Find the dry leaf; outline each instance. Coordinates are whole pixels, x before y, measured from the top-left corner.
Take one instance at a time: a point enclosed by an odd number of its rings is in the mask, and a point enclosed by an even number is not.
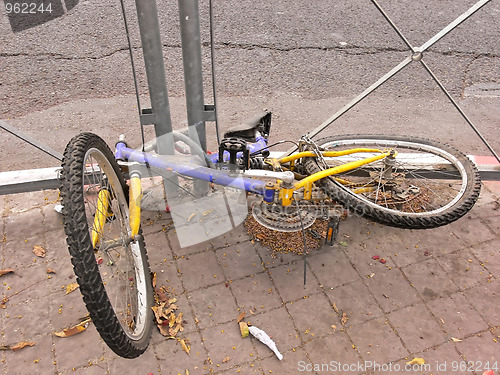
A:
[[[78,290],[79,284],[75,282],[75,283],[68,284],[66,287],[66,294],[68,294],[76,290],[77,288]]]
[[[180,342],[182,349],[188,354],[190,354],[190,349],[187,345],[184,339],[181,339]]]
[[[348,318],[346,313],[343,313],[342,316],[341,321],[342,325],[345,325],[347,322],[349,318]]]
[[[462,342],[462,340],[457,338],[452,337],[451,340],[454,342]]]
[[[16,344],[17,345],[9,346],[4,346],[0,347],[1,350],[8,350],[17,351],[26,347],[29,346],[31,347],[35,345],[35,343],[33,342],[29,342],[23,341]]]
[[[416,364],[421,365],[425,364],[425,360],[424,359],[419,357],[415,357],[410,361],[405,364],[409,365],[413,365]]]
[[[14,269],[3,269],[5,270],[0,270],[0,276],[6,275],[6,274],[10,273],[14,273]]]
[[[231,359],[231,357],[227,356],[229,357],[225,357],[222,361],[222,363],[226,363],[230,361]]]
[[[196,213],[192,213],[187,219],[188,224],[196,215]]]
[[[86,318],[86,319],[79,323],[73,326],[63,330],[59,332],[54,332],[54,335],[64,338],[73,336],[84,331],[88,326],[91,320],[90,318]]]
[[[50,268],[48,268],[46,272],[48,274],[56,274],[56,271]]]
[[[151,272],[152,286],[154,289],[156,286],[157,280],[157,276],[156,272]]]
[[[35,245],[33,249],[33,253],[39,257],[43,257],[42,258],[46,256],[46,251],[41,246],[37,245]]]
[[[239,323],[243,320],[245,316],[245,312],[244,311],[240,313],[237,318],[237,322]]]
[[[334,304],[332,305],[334,310],[336,311],[334,312],[338,312],[339,310],[337,306],[336,307],[336,303],[332,303]]]
[[[334,330],[336,330],[337,326],[336,328],[336,325],[331,325],[331,328]]]

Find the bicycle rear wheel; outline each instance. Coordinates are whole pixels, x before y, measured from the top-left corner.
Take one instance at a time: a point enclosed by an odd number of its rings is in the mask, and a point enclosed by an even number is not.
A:
[[[345,206],[352,212],[384,224],[404,228],[417,229],[432,228],[448,224],[460,218],[470,210],[478,198],[481,186],[478,172],[475,166],[466,156],[450,146],[424,139],[409,137],[373,135],[348,135],[323,138],[316,141],[318,146],[327,151],[337,151],[356,148],[394,149],[398,154],[392,161],[388,159],[365,165],[343,173],[320,180],[318,184],[325,189],[329,196]],[[324,159],[330,167],[376,155],[376,153],[363,152],[341,157]],[[309,158],[304,161],[304,166],[308,174],[313,174],[325,168],[316,158]]]
[[[149,267],[144,242],[141,236],[133,242],[130,235],[128,200],[128,188],[111,151],[102,139],[92,133],[83,133],[73,138],[66,147],[62,166],[61,191],[64,225],[75,274],[85,303],[95,326],[102,338],[115,353],[123,357],[132,358],[137,357],[145,351],[150,341],[153,320],[152,316],[153,296]]]

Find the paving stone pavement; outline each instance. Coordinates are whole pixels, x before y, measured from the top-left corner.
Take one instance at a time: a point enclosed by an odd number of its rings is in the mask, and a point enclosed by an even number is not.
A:
[[[0,374],[187,374],[247,374],[311,374],[315,373],[362,374],[422,373],[482,374],[486,363],[500,365],[500,182],[485,182],[478,203],[467,216],[445,227],[424,231],[402,230],[382,226],[357,217],[349,217],[341,223],[339,235],[345,245],[325,246],[307,256],[307,285],[303,286],[304,259],[288,253],[274,259],[267,248],[251,241],[241,226],[221,237],[189,248],[180,249],[168,214],[146,212],[143,225],[151,268],[158,276],[158,285],[166,285],[177,295],[179,308],[187,323],[182,337],[189,340],[191,354],[186,354],[176,340],[166,340],[155,329],[149,349],[139,358],[131,360],[120,358],[107,348],[92,325],[85,331],[69,338],[58,338],[52,333],[76,322],[87,313],[78,290],[66,295],[65,286],[75,281],[66,245],[60,217],[53,209],[58,197],[58,191],[46,191],[0,197],[2,217],[0,224],[0,269],[13,268],[15,272],[0,277],[0,298],[8,297],[4,310],[0,309],[1,345],[5,346],[24,341],[34,342],[34,346],[15,351],[0,350]],[[253,338],[241,338],[236,319],[241,310],[247,312],[246,320],[268,332],[285,358],[280,362],[270,350]],[[424,358],[428,367],[421,369],[405,369],[405,364],[415,357]],[[46,250],[46,258],[35,257],[32,249],[37,244]],[[375,254],[386,259],[385,265],[372,259]],[[50,267],[56,274],[46,274]]]

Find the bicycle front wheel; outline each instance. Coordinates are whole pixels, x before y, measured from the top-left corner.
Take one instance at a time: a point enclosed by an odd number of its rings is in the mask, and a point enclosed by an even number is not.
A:
[[[317,145],[326,151],[337,151],[358,148],[386,150],[390,149],[398,152],[394,159],[387,158],[380,161],[357,167],[351,170],[322,179],[318,183],[332,199],[345,206],[350,211],[383,224],[402,228],[417,229],[433,228],[451,223],[464,215],[471,209],[478,198],[481,185],[478,172],[474,164],[463,154],[450,146],[424,139],[408,137],[373,135],[347,135],[328,137],[316,141]],[[329,168],[352,161],[360,160],[377,154],[366,151],[340,157],[326,158],[326,163]],[[309,158],[303,163],[307,173],[311,175],[327,167],[315,158]]]
[[[153,296],[151,281],[145,246],[142,236],[135,240],[131,240],[131,230],[129,225],[128,188],[111,151],[102,139],[92,133],[84,133],[73,138],[66,148],[62,165],[61,186],[64,225],[73,266],[84,301],[97,330],[103,339],[114,352],[122,357],[131,358],[137,357],[146,350],[151,336],[153,320],[152,314]]]

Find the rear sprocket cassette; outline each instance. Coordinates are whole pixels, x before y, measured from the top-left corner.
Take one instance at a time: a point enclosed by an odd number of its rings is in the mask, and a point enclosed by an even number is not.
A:
[[[285,232],[291,232],[300,231],[303,225],[304,229],[310,227],[315,221],[317,216],[315,212],[311,212],[308,210],[309,206],[301,207],[300,204],[298,208],[294,205],[285,207],[277,204],[270,204],[263,202],[253,204],[252,210],[252,214],[257,222],[267,228],[278,231]]]

